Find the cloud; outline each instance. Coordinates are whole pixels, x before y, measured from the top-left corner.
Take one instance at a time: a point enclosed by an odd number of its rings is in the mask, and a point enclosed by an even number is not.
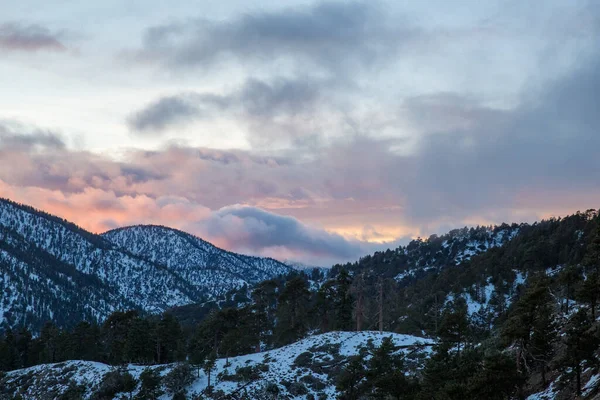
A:
[[[128,120],[128,124],[134,131],[157,133],[175,125],[178,125],[194,119],[201,115],[200,111],[194,99],[196,96],[188,94],[182,94],[175,96],[163,97],[145,107],[141,110],[133,114]]]
[[[531,87],[518,107],[508,110],[497,110],[482,106],[474,107],[469,101],[456,98],[441,97],[433,107],[439,122],[449,121],[449,129],[438,126],[424,132],[417,151],[415,161],[409,170],[418,169],[418,178],[407,190],[418,190],[422,195],[407,197],[407,216],[421,221],[446,216],[464,218],[475,212],[500,212],[521,208],[535,209],[534,203],[547,204],[552,200],[532,197],[531,192],[550,193],[563,199],[566,193],[579,193],[579,208],[596,207],[600,200],[595,182],[600,170],[600,160],[596,155],[596,150],[600,145],[598,130],[600,115],[595,111],[599,105],[600,75],[600,53],[588,56],[587,61],[560,78],[539,87]],[[440,112],[440,103],[444,103],[446,112]],[[423,105],[419,100],[418,107],[420,113]]]
[[[4,121],[0,120],[0,152],[9,150],[22,149],[48,148],[55,149],[65,149],[65,144],[62,138],[56,133],[47,130],[43,130],[35,128],[31,129],[24,126],[13,121]]]
[[[297,145],[306,143],[318,133],[325,130],[317,121],[327,121],[325,114],[336,115],[332,109],[335,102],[331,93],[335,86],[335,82],[308,78],[274,78],[268,81],[250,78],[242,85],[226,94],[186,92],[171,96],[162,97],[132,114],[127,122],[132,131],[139,134],[150,135],[166,134],[180,127],[200,121],[223,119],[233,121],[248,133],[249,142],[256,146],[279,144],[283,143]]]
[[[244,249],[253,253],[260,253],[267,254],[273,250],[284,249],[289,253],[294,254],[298,257],[305,257],[309,255],[313,258],[341,260],[354,260],[364,253],[365,244],[357,241],[351,241],[337,234],[327,232],[321,229],[308,227],[295,218],[271,213],[255,207],[241,206],[236,205],[223,208],[212,214],[210,219],[202,222],[202,230],[210,237],[223,238],[229,242],[229,247]]]
[[[596,153],[600,145],[598,104],[600,88],[600,51],[591,48],[580,51],[577,64],[552,79],[532,80],[512,107],[496,108],[472,96],[449,92],[432,93],[405,99],[396,111],[418,134],[406,149],[404,140],[377,137],[367,124],[363,134],[330,138],[313,147],[292,146],[293,151],[221,150],[171,145],[153,151],[129,150],[118,160],[65,147],[41,135],[32,146],[14,128],[0,138],[0,176],[6,193],[16,193],[21,202],[40,197],[77,199],[90,207],[73,216],[76,221],[107,228],[123,224],[154,221],[192,231],[227,248],[281,257],[305,255],[308,259],[340,260],[373,250],[364,240],[389,242],[408,235],[427,234],[462,225],[530,220],[597,207],[600,202],[600,160]],[[218,110],[248,118],[249,110],[268,121],[291,115],[309,115],[320,106],[324,95],[317,86],[289,89],[290,82],[253,82],[220,96],[213,93],[197,93],[189,97],[203,117]],[[175,205],[162,206],[165,198],[177,199]],[[115,197],[121,207],[110,205]],[[31,135],[35,128],[20,133]],[[89,196],[88,202],[76,196]],[[201,215],[188,214],[201,209]],[[70,206],[63,206],[65,215]]]
[[[61,36],[58,32],[53,32],[47,28],[36,24],[28,24],[13,22],[9,23],[0,24],[0,50],[11,51],[36,52],[39,51],[66,51],[66,47],[61,41]]]
[[[202,19],[191,19],[187,21],[152,27],[146,32],[143,48],[137,56],[146,60],[156,60],[171,67],[209,66],[225,60],[233,60],[241,63],[252,62],[262,63],[277,60],[293,60],[301,65],[305,63],[330,71],[340,71],[352,68],[371,65],[383,58],[390,58],[402,43],[414,36],[414,30],[402,22],[391,22],[385,12],[374,2],[322,2],[315,5],[271,11],[248,13],[231,20],[213,21]]]
[[[178,196],[163,196],[155,198],[144,195],[118,195],[111,191],[91,188],[87,188],[81,192],[67,194],[46,189],[14,187],[0,180],[0,196],[26,203],[76,222],[85,228],[98,233],[118,227],[139,224],[156,224],[169,226],[187,231],[224,248],[242,253],[286,259],[291,258],[308,263],[326,266],[341,261],[351,261],[379,246],[348,239],[320,228],[310,227],[294,218],[273,213],[254,207],[235,205],[213,211],[199,204]]]

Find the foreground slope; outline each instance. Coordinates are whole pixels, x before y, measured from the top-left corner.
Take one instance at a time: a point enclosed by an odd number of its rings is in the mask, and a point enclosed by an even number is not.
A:
[[[218,359],[212,375],[212,383],[215,391],[222,391],[226,394],[241,393],[242,390],[253,398],[268,385],[276,385],[282,398],[306,399],[308,394],[321,399],[335,399],[337,395],[335,388],[336,378],[350,356],[358,355],[361,348],[371,346],[377,347],[385,337],[391,337],[396,346],[400,346],[402,351],[409,354],[414,370],[418,370],[429,353],[428,344],[433,343],[428,339],[387,332],[331,332],[306,338],[293,344],[269,351],[225,359]],[[27,398],[39,398],[43,395],[57,397],[65,391],[71,381],[86,387],[84,398],[90,398],[99,387],[104,375],[115,368],[101,363],[81,361],[69,361],[58,364],[47,364],[10,372],[6,376],[0,383],[4,394],[18,393]],[[208,383],[208,377],[203,371],[187,389],[189,395],[204,392]],[[125,368],[137,379],[145,367],[130,365]],[[151,366],[160,371],[162,376],[167,375],[175,365]],[[243,373],[242,367],[257,374],[253,376]],[[164,394],[161,399],[170,399],[170,394]],[[133,393],[139,392],[139,383]]]

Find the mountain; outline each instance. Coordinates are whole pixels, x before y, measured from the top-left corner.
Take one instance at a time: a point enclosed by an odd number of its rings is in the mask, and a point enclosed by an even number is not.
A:
[[[378,319],[368,316],[377,314],[377,298],[381,281],[385,285],[384,296],[390,304],[383,323],[386,329],[408,333],[435,332],[445,306],[458,301],[464,302],[471,317],[477,318],[482,327],[494,325],[496,320],[502,318],[531,276],[541,273],[553,275],[567,265],[577,265],[582,262],[587,244],[591,242],[598,223],[598,213],[592,210],[558,218],[553,218],[529,224],[525,223],[490,227],[486,226],[456,229],[444,235],[433,235],[426,239],[417,239],[404,246],[367,255],[356,262],[333,266],[329,276],[335,276],[343,268],[352,274],[366,298],[364,304],[367,326],[375,326]]]
[[[338,398],[336,384],[341,368],[364,349],[380,346],[383,338],[390,337],[392,341],[406,356],[406,363],[411,362],[411,368],[416,371],[423,367],[424,362],[431,350],[432,340],[388,332],[366,332],[332,332],[308,337],[290,345],[264,352],[216,360],[212,376],[213,393],[224,393],[223,398],[237,398],[236,394],[246,393],[246,398],[265,398],[265,392],[276,391],[279,398],[312,399],[332,400]],[[81,361],[69,361],[59,364],[46,364],[10,372],[0,381],[0,395],[19,393],[26,398],[40,398],[44,395],[57,399],[68,390],[69,386],[83,385],[84,390],[80,398],[87,399],[101,390],[103,381],[108,374],[118,369],[102,363]],[[190,383],[185,386],[188,395],[204,393],[208,384],[206,371],[200,371],[198,377],[195,370]],[[159,371],[163,379],[163,391],[169,392],[164,379],[178,364],[168,364],[149,367]],[[137,381],[145,367],[129,364],[126,369]],[[137,394],[141,388],[139,382],[131,394]],[[109,398],[121,398],[118,392]]]
[[[135,309],[149,313],[159,313],[169,308],[204,301],[228,290],[251,284],[290,271],[290,267],[271,259],[264,259],[239,255],[219,249],[191,235],[166,228],[140,226],[109,232],[104,235],[93,234],[63,219],[5,199],[0,199],[0,290],[3,294],[0,304],[0,329],[25,325],[37,332],[48,319],[61,327],[81,320],[101,321],[114,311],[121,309]]]
[[[223,250],[193,235],[174,229],[160,226],[142,225],[111,230],[101,235],[107,241],[132,254],[149,262],[165,266],[200,291],[215,296],[221,295],[232,289],[259,282],[291,271],[290,267],[274,259],[246,256]]]

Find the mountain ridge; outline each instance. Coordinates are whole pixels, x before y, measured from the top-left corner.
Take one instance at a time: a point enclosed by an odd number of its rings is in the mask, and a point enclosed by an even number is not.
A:
[[[5,294],[0,305],[0,329],[25,324],[38,331],[45,320],[56,319],[59,325],[67,324],[69,319],[100,321],[116,310],[132,308],[149,313],[160,313],[171,307],[200,302],[235,288],[289,272],[291,268],[275,260],[239,255],[218,248],[199,238],[186,234],[209,250],[213,259],[228,261],[219,263],[220,269],[212,272],[202,263],[195,264],[179,259],[170,264],[142,254],[135,254],[135,249],[111,241],[105,236],[94,234],[64,219],[26,205],[0,198],[0,272],[0,288]],[[191,275],[205,280],[187,281]],[[124,228],[119,232],[127,232],[134,228]],[[145,231],[154,228],[137,227]],[[229,278],[221,280],[221,275]],[[86,285],[78,285],[83,280]]]

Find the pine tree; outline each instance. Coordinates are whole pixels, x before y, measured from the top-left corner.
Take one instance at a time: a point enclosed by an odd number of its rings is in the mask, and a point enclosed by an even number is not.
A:
[[[136,389],[137,385],[137,382],[135,378],[127,371],[125,371],[122,376],[122,391],[126,393],[128,393],[128,398],[131,400],[132,398],[132,392]]]
[[[124,351],[129,362],[142,363],[148,363],[154,359],[154,347],[152,341],[152,325],[147,319],[138,317],[131,321],[131,324],[128,330],[126,344]]]
[[[348,363],[342,371],[337,379],[336,388],[340,393],[339,398],[341,400],[358,400],[363,394],[365,390],[364,380],[366,376],[366,370],[361,356],[353,356],[349,358]]]
[[[592,330],[592,323],[585,309],[581,309],[570,318],[567,325],[565,338],[566,350],[563,361],[566,365],[570,366],[575,373],[576,383],[576,391],[578,396],[581,396],[581,382],[582,362],[587,361],[592,363],[596,362],[594,353],[599,344],[598,337]]]
[[[194,377],[192,369],[189,364],[185,363],[179,363],[172,368],[172,369],[163,379],[166,389],[167,387],[168,392],[174,395],[178,393],[182,393],[185,394],[187,386],[191,385],[194,381]]]
[[[373,351],[369,361],[366,376],[366,385],[370,391],[370,398],[381,399],[393,398],[398,399],[404,398],[413,394],[416,388],[414,382],[408,379],[405,374],[404,367],[403,356],[397,353],[397,348],[390,337],[386,337],[382,341],[381,345]]]
[[[277,304],[277,292],[278,286],[276,281],[272,280],[268,280],[258,284],[252,293],[253,305],[252,303],[253,320],[254,324],[252,329],[257,334],[255,348],[257,353],[261,351],[261,342],[269,346],[272,342],[272,338],[274,327],[274,323]]]
[[[315,312],[319,327],[321,332],[329,332],[335,325],[337,321],[335,321],[335,315],[336,307],[331,305],[335,304],[336,296],[335,281],[331,280],[328,280],[320,287],[316,295]]]
[[[141,386],[140,390],[136,396],[136,400],[155,400],[159,398],[162,394],[161,385],[161,377],[158,371],[150,368],[146,368],[140,375]]]
[[[596,305],[600,297],[600,277],[598,273],[594,271],[588,275],[585,281],[581,285],[577,293],[578,299],[589,306],[592,314],[592,319],[595,320],[596,318]]]
[[[5,334],[3,340],[0,340],[0,371],[10,371],[16,369],[20,367],[20,358],[19,353],[17,347],[17,343],[15,338],[10,328]]]
[[[156,330],[155,347],[157,352],[156,356],[159,363],[166,363],[181,360],[181,336],[182,334],[181,327],[177,319],[171,313],[164,313],[157,325]]]
[[[346,270],[342,268],[335,281],[335,299],[334,303],[335,313],[335,322],[334,329],[338,330],[347,331],[352,330],[353,299],[350,290],[352,279]]]
[[[211,352],[206,359],[203,365],[203,369],[207,376],[208,381],[207,384],[207,389],[210,393],[211,389],[211,374],[215,367],[216,363],[216,354],[215,352]]]
[[[118,311],[110,315],[104,323],[102,327],[102,334],[106,350],[108,362],[112,364],[120,364],[127,361],[126,349],[128,337],[128,333],[131,327],[133,320],[138,317],[137,311],[132,311],[122,312]]]
[[[277,312],[277,318],[278,322],[276,327],[277,337],[277,344],[284,345],[293,342],[304,336],[308,328],[307,320],[308,314],[308,307],[310,296],[306,282],[302,277],[298,276],[288,280],[279,298]]]
[[[571,265],[562,270],[559,275],[558,278],[559,283],[562,284],[563,288],[564,307],[563,311],[567,314],[569,313],[569,300],[574,297],[576,288],[578,284],[582,279],[581,269],[575,266]]]
[[[469,329],[469,324],[466,304],[463,298],[458,298],[444,309],[442,314],[440,326],[438,332],[441,341],[451,347],[456,344],[458,355],[460,355],[462,345],[466,342]]]
[[[556,337],[556,329],[553,319],[553,304],[549,289],[549,281],[547,277],[543,276],[536,279],[532,277],[532,284],[518,300],[508,320],[503,326],[502,334],[508,343],[514,344],[516,349],[516,359],[519,372],[525,372],[530,373],[532,366],[539,368],[545,381],[546,366],[552,355],[552,344]]]
[[[517,390],[524,382],[523,374],[519,374],[511,357],[505,354],[499,353],[495,353],[486,357],[478,371],[469,380],[469,388],[470,398],[477,399],[501,400],[513,398]]]
[[[583,264],[589,267],[593,268],[596,273],[600,274],[600,216],[596,218],[596,229],[595,233],[590,242],[586,248],[586,252],[583,260]]]

